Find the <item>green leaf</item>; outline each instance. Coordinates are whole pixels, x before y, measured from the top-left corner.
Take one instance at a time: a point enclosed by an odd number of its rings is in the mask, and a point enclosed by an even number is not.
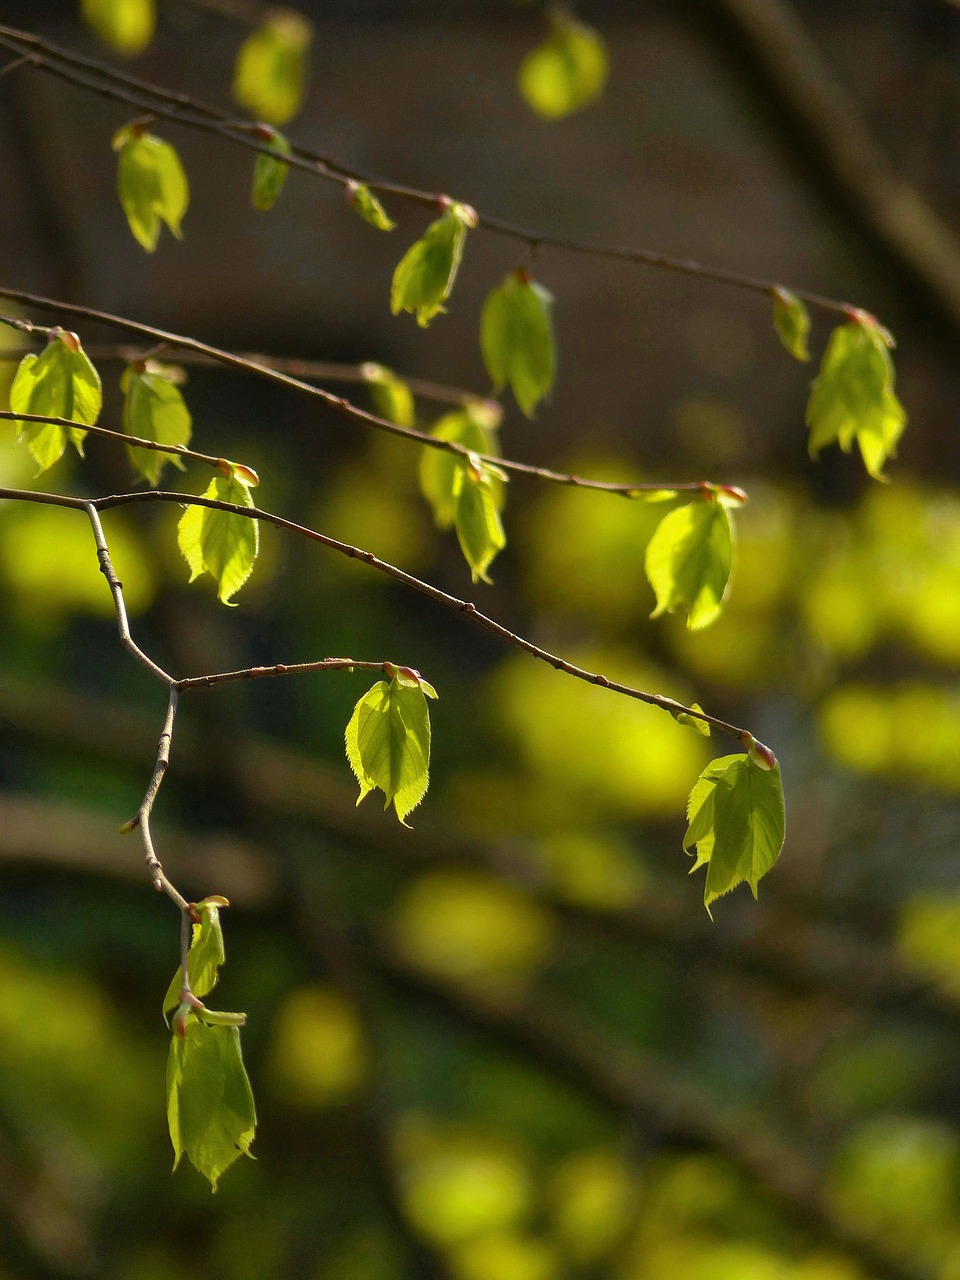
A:
[[[252,191],[252,203],[255,210],[262,211],[269,210],[277,201],[288,176],[289,167],[281,158],[260,151],[255,158]],[[261,140],[267,143],[280,155],[291,155],[291,147],[287,138],[281,132],[263,125]]]
[[[249,1155],[256,1126],[255,1104],[242,1057],[239,1031],[237,1025],[210,1025],[192,1015],[186,1021],[183,1034],[173,1034],[167,1068],[167,1107],[168,1125],[175,1156],[174,1169],[185,1154],[196,1169],[208,1179],[214,1192],[222,1175],[241,1154]]]
[[[682,845],[686,851],[696,848],[696,861],[692,870],[707,865],[704,901],[708,911],[712,902],[746,880],[756,898],[758,882],[775,863],[784,842],[785,818],[782,784],[779,765],[754,764],[744,753],[716,759],[703,772],[691,791],[687,806],[688,828]]]
[[[509,382],[519,406],[528,418],[532,417],[537,404],[552,389],[555,373],[555,345],[551,315],[552,295],[530,279],[524,271],[511,272],[486,298],[481,313],[481,347],[485,365],[498,393]]]
[[[403,678],[396,668],[392,679],[379,682],[358,701],[346,729],[345,740],[348,761],[360,784],[359,804],[370,791],[379,787],[385,794],[385,809],[393,802],[398,819],[406,826],[405,818],[422,799],[428,787],[431,733],[426,696],[437,697],[432,687],[419,679]]]
[[[98,373],[84,352],[75,334],[59,329],[53,332],[45,349],[39,354],[30,353],[23,357],[14,376],[9,395],[11,409],[15,412],[63,418],[93,426],[99,415],[102,403],[102,389]],[[20,440],[25,440],[42,473],[60,459],[69,440],[82,455],[85,432],[78,428],[67,428],[56,425],[20,421],[16,423]]]
[[[254,116],[272,125],[281,126],[291,119],[301,108],[306,86],[308,67],[308,52],[312,39],[312,25],[299,13],[283,9],[273,11],[259,28],[250,35],[240,49],[235,68],[233,91],[236,100]]]
[[[552,31],[546,41],[527,55],[520,68],[519,87],[522,96],[533,111],[548,120],[560,119],[592,103],[602,94],[608,75],[608,62],[605,44],[597,31],[565,15],[554,20]]]
[[[259,550],[259,529],[256,521],[236,513],[190,505],[181,518],[178,527],[178,541],[180,549],[189,566],[191,582],[206,571],[217,581],[218,598],[226,605],[250,576]],[[232,472],[229,476],[217,476],[204,493],[204,497],[249,507],[254,505],[248,485],[238,474]]]
[[[420,461],[420,484],[422,493],[431,506],[437,526],[442,530],[452,527],[455,519],[460,481],[457,474],[467,463],[453,452],[424,446]],[[477,454],[497,455],[499,451],[495,431],[500,418],[486,404],[476,404],[448,414],[436,423],[430,434],[438,439],[454,442]],[[505,496],[504,483],[494,475],[489,481],[497,511],[502,510]]]
[[[363,373],[375,408],[380,416],[403,427],[413,427],[415,419],[415,402],[409,386],[393,372],[383,366],[375,364],[363,365]]]
[[[120,201],[134,237],[146,251],[153,252],[157,246],[163,222],[176,238],[182,238],[181,223],[189,204],[189,183],[176,151],[171,145],[144,131],[140,125],[125,126],[114,136],[113,147],[119,152],[118,173],[118,190]]]
[[[493,486],[496,479],[504,479],[503,474],[474,458],[468,466],[458,466],[454,478],[455,500],[454,523],[460,547],[470,568],[473,581],[491,582],[487,570],[495,557],[506,545],[506,538],[497,507],[497,497]]]
[[[382,231],[391,231],[396,227],[396,223],[389,217],[380,201],[365,184],[351,180],[347,184],[345,191],[348,202],[361,217],[371,225]]]
[[[179,371],[155,364],[139,362],[129,365],[121,375],[120,386],[123,396],[122,425],[125,433],[160,443],[187,446],[191,437],[191,417],[175,381]],[[183,464],[179,457],[140,448],[127,446],[127,451],[131,464],[153,487],[157,486],[164,466],[169,462],[181,469]]]
[[[897,444],[907,422],[907,415],[894,391],[895,374],[889,348],[894,344],[891,335],[871,317],[863,313],[858,313],[846,323],[837,327],[831,335],[818,375],[813,384],[805,418],[810,429],[809,452],[815,458],[824,446],[836,443],[848,453],[856,440],[869,475],[883,481],[883,467],[887,459],[895,455]]]
[[[710,725],[702,719],[686,712],[677,712],[673,715],[677,723],[692,728],[700,735],[709,738],[711,733]],[[691,711],[702,712],[703,708],[696,702],[691,705]]]
[[[775,329],[785,349],[798,360],[805,362],[809,360],[808,340],[811,324],[809,314],[805,305],[796,295],[784,288],[778,287],[773,291],[774,303],[773,317]]]
[[[687,612],[687,626],[699,630],[714,621],[721,611],[730,576],[733,556],[733,527],[727,507],[716,496],[684,505],[671,512],[661,521],[648,544],[645,559],[646,573],[657,599],[654,617],[682,606]]]
[[[221,907],[228,905],[226,899],[216,896],[196,904],[200,917],[200,922],[193,925],[191,946],[188,956],[188,970],[192,993],[199,999],[203,999],[216,985],[220,969],[225,961],[225,949],[219,913]],[[167,1020],[180,1003],[180,994],[182,987],[182,968],[178,967],[166,993],[163,1005],[163,1016]]]
[[[140,53],[149,45],[154,33],[156,22],[155,0],[81,0],[81,14],[84,20],[104,42],[116,52],[126,56],[134,56]]]
[[[429,226],[423,236],[410,247],[395,269],[391,291],[391,310],[394,315],[404,312],[415,313],[419,326],[426,327],[435,316],[445,310],[443,304],[451,292],[463,253],[467,228],[476,225],[476,214],[467,206],[451,203],[442,217]]]

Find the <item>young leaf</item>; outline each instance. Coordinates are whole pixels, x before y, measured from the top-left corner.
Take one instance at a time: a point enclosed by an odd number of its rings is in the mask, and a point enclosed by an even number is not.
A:
[[[189,187],[187,178],[176,151],[171,145],[144,131],[140,125],[132,124],[118,131],[113,140],[114,149],[119,152],[118,173],[118,194],[132,234],[148,253],[156,249],[161,229],[164,222],[175,237],[182,238],[181,223],[189,204]]]
[[[431,734],[426,696],[437,697],[433,687],[418,678],[405,678],[400,668],[394,670],[391,680],[379,682],[358,701],[346,729],[345,740],[347,758],[360,786],[359,804],[370,791],[379,787],[385,794],[385,810],[393,802],[398,820],[406,826],[405,818],[422,799],[428,787]]]
[[[165,444],[188,446],[191,436],[191,417],[173,377],[176,372],[160,365],[139,362],[127,366],[120,377],[120,386],[123,396],[122,425],[125,433]],[[182,469],[184,465],[175,454],[167,455],[146,449],[128,446],[127,451],[131,464],[153,487],[157,486],[164,466],[169,462]]]
[[[703,737],[710,737],[711,731],[710,725],[700,717],[692,715],[686,712],[676,712],[674,717],[677,723],[692,728]],[[691,711],[702,712],[703,708],[696,702],[691,705]]]
[[[743,753],[714,760],[703,772],[691,792],[687,806],[688,828],[682,845],[686,851],[696,848],[696,861],[692,870],[707,865],[704,901],[708,911],[712,902],[746,880],[756,898],[758,882],[775,863],[784,842],[785,828],[784,800],[779,765],[756,765]]]
[[[252,203],[255,210],[262,211],[269,210],[277,201],[287,178],[289,167],[281,158],[260,151],[255,158],[252,191]],[[274,150],[282,155],[290,155],[291,147],[287,138],[277,130],[264,126],[262,130],[262,140],[268,143]]]
[[[249,1155],[256,1125],[255,1104],[242,1058],[239,1030],[236,1025],[210,1025],[193,1015],[185,1019],[182,1034],[173,1034],[167,1068],[167,1115],[176,1168],[184,1154],[215,1190],[222,1174],[242,1154]]]
[[[98,36],[116,52],[128,56],[134,56],[142,52],[148,45],[153,37],[156,21],[155,0],[82,0],[81,15]]]
[[[727,507],[718,497],[698,500],[673,510],[661,521],[648,544],[645,559],[646,573],[657,599],[654,617],[682,606],[687,610],[687,626],[692,629],[704,628],[719,616],[730,576],[733,554],[733,528]]]
[[[189,566],[191,582],[206,571],[217,581],[218,598],[226,605],[250,576],[259,550],[259,529],[256,521],[236,513],[198,506],[189,506],[178,523],[178,545]],[[230,476],[216,476],[202,496],[243,506],[253,507],[248,485],[236,469],[231,469]]]
[[[555,373],[555,344],[551,317],[552,295],[530,279],[524,271],[511,272],[486,298],[481,313],[481,347],[485,365],[498,393],[508,382],[523,413],[530,419],[538,402],[552,389]]]
[[[470,568],[473,581],[491,582],[487,570],[495,557],[506,545],[506,538],[497,507],[497,500],[493,485],[495,479],[505,480],[504,474],[474,459],[468,466],[457,466],[454,479],[454,524],[461,549]]]
[[[775,329],[785,349],[798,360],[805,362],[809,360],[808,340],[811,324],[809,314],[805,305],[796,295],[784,288],[779,287],[774,290],[774,304],[773,317]]]
[[[456,474],[465,466],[464,460],[451,452],[426,446],[422,449],[420,464],[420,484],[422,493],[431,506],[437,526],[443,531],[454,524],[460,482]],[[495,431],[500,414],[491,412],[492,406],[479,403],[445,415],[437,422],[430,433],[435,437],[457,443],[476,454],[497,455],[499,451]],[[504,499],[504,484],[498,477],[491,476],[490,485],[497,511],[502,510]]]
[[[279,9],[270,13],[260,27],[249,36],[240,49],[236,63],[233,90],[236,100],[256,117],[276,126],[282,126],[300,110],[306,86],[308,52],[312,37],[312,25],[301,15],[291,10]]]
[[[868,474],[879,480],[884,480],[883,467],[888,458],[895,455],[897,444],[907,422],[907,415],[894,391],[894,370],[889,350],[893,343],[892,336],[867,313],[859,313],[833,331],[812,389],[806,416],[810,430],[809,451],[813,458],[827,445],[836,443],[847,453],[857,441]]]
[[[415,419],[415,406],[413,396],[408,385],[394,373],[383,366],[371,363],[363,366],[363,373],[375,408],[380,416],[403,427],[413,427]]]
[[[40,354],[30,353],[24,356],[17,369],[8,395],[13,412],[59,417],[93,426],[99,415],[102,402],[101,382],[98,373],[84,352],[75,334],[59,329],[53,332],[45,349]],[[69,440],[82,455],[85,432],[79,428],[67,428],[57,425],[21,421],[17,423],[19,439],[26,442],[41,471],[45,471],[61,457]]]
[[[444,215],[429,226],[421,239],[415,242],[401,259],[394,272],[391,291],[391,312],[396,315],[403,311],[416,314],[418,326],[427,327],[434,316],[445,310],[443,304],[451,292],[462,257],[467,228],[476,225],[476,214],[467,206],[451,202]]]
[[[526,56],[520,68],[519,87],[522,96],[533,111],[548,120],[560,119],[588,105],[601,95],[608,76],[608,63],[605,45],[599,32],[563,14],[554,20],[551,32],[545,42]]]
[[[346,197],[348,202],[361,217],[372,226],[382,231],[392,231],[397,224],[389,217],[379,199],[363,184],[352,180],[347,183],[346,189]]]
[[[191,946],[188,956],[188,970],[192,993],[201,1000],[216,986],[220,969],[225,961],[225,950],[219,910],[228,905],[226,898],[215,896],[196,904],[201,920],[193,925]],[[169,1022],[170,1016],[180,1003],[180,994],[182,987],[182,968],[178,967],[166,993],[163,1005],[163,1017]]]

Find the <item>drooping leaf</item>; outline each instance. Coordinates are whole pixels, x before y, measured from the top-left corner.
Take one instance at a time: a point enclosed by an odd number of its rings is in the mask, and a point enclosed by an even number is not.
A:
[[[191,582],[206,571],[217,581],[218,598],[226,605],[250,576],[259,550],[259,528],[256,521],[237,513],[190,505],[181,518],[178,527],[178,545],[189,566]],[[204,493],[204,497],[249,507],[254,505],[249,489],[249,481],[244,479],[239,468],[232,468],[230,476],[216,476]]]
[[[532,417],[537,404],[552,389],[555,373],[555,345],[551,315],[552,296],[520,270],[511,273],[486,297],[481,314],[481,347],[485,365],[497,392],[509,383],[519,406],[528,418]]]
[[[405,826],[405,818],[422,799],[428,787],[431,734],[426,696],[437,697],[431,685],[417,678],[411,679],[397,669],[389,681],[378,682],[357,703],[345,732],[346,754],[351,767],[360,784],[359,804],[370,791],[379,787],[385,794],[385,810],[392,802],[398,818]]]
[[[255,157],[252,190],[252,203],[255,210],[262,211],[269,210],[277,201],[288,176],[289,166],[276,155],[259,152]],[[287,138],[277,130],[263,126],[261,140],[268,144],[280,155],[289,155],[292,149]]]
[[[671,512],[661,521],[648,544],[645,559],[646,573],[658,601],[653,617],[682,607],[687,611],[687,626],[694,630],[706,627],[719,616],[731,573],[733,554],[733,527],[727,507],[718,497],[714,496],[684,505]]]
[[[194,1016],[186,1018],[182,1035],[175,1033],[172,1038],[167,1070],[167,1107],[168,1125],[175,1156],[174,1169],[185,1154],[199,1172],[208,1179],[214,1192],[222,1175],[241,1154],[249,1155],[256,1125],[255,1104],[242,1058],[239,1030],[236,1025],[211,1025]]]
[[[810,429],[809,452],[813,458],[826,446],[835,443],[848,453],[856,440],[869,475],[882,480],[884,463],[893,456],[907,421],[907,415],[894,390],[895,375],[889,348],[893,345],[893,338],[874,318],[863,313],[859,313],[833,331],[812,389],[806,417]]]
[[[755,898],[759,881],[775,863],[784,842],[785,816],[780,768],[774,758],[772,767],[752,762],[745,753],[715,759],[703,772],[691,791],[687,807],[688,828],[682,845],[686,851],[696,848],[696,861],[692,870],[707,865],[704,902],[709,912],[710,903],[744,881],[748,882]]]
[[[466,205],[451,203],[442,216],[429,226],[423,236],[410,247],[395,269],[391,289],[391,313],[409,312],[416,315],[418,325],[425,328],[435,316],[445,310],[443,305],[452,290],[463,253],[467,228],[476,225],[476,214]]]
[[[773,317],[775,329],[785,349],[798,360],[805,362],[809,360],[808,340],[811,324],[807,308],[797,296],[785,288],[779,287],[774,290],[774,300]]]
[[[9,392],[10,406],[13,411],[68,419],[86,425],[95,425],[102,405],[102,389],[98,373],[84,352],[76,334],[57,329],[53,332],[45,349],[39,354],[29,353],[20,361]],[[21,421],[16,423],[20,439],[26,442],[41,471],[45,471],[62,457],[68,439],[82,455],[85,433],[82,429]]]
[[[504,480],[505,475],[474,457],[470,464],[456,467],[454,479],[454,524],[461,549],[470,568],[473,581],[492,582],[486,571],[496,556],[506,545],[506,537],[497,507],[497,497],[493,487],[495,479]]]
[[[396,223],[389,217],[380,201],[365,184],[350,180],[345,188],[348,202],[361,217],[372,226],[382,231],[391,231],[396,227]]]
[[[596,30],[565,15],[554,18],[551,31],[546,40],[524,58],[519,75],[520,93],[533,111],[548,120],[560,119],[592,103],[602,94],[608,75],[608,60],[604,41]]]
[[[155,0],[82,0],[81,13],[84,20],[104,42],[116,52],[126,56],[134,56],[140,53],[149,45],[154,33],[156,22]]]
[[[195,904],[201,920],[193,925],[191,946],[188,956],[188,970],[192,993],[201,1000],[216,986],[220,969],[226,960],[223,936],[219,915],[220,909],[228,904],[226,899],[216,896]],[[163,1005],[163,1017],[169,1021],[170,1015],[179,1006],[182,986],[182,968],[178,967],[166,993]]]
[[[711,731],[710,725],[698,716],[692,715],[686,712],[677,712],[674,717],[677,723],[692,728],[703,737],[710,737]],[[695,701],[691,706],[691,711],[702,712],[703,708]]]
[[[176,151],[171,145],[148,133],[140,125],[131,124],[118,131],[113,140],[114,149],[119,152],[118,171],[118,195],[132,233],[146,251],[153,252],[158,243],[163,222],[175,237],[182,238],[181,223],[189,204],[189,183]]]
[[[451,452],[426,446],[422,450],[420,464],[420,484],[422,493],[431,506],[437,526],[442,530],[452,527],[456,513],[459,484],[457,473],[465,465],[463,459]],[[446,415],[437,422],[431,431],[433,437],[457,443],[474,453],[494,456],[500,453],[495,432],[500,419],[498,407],[491,403],[478,402]],[[490,485],[497,511],[502,510],[504,499],[504,484],[497,476],[491,476]]]
[[[363,373],[376,411],[384,418],[403,427],[413,427],[415,419],[415,407],[413,395],[408,384],[391,371],[383,366],[371,363],[363,366]]]
[[[291,10],[279,9],[271,12],[261,26],[249,36],[240,49],[236,63],[233,90],[236,100],[256,117],[272,125],[283,126],[300,110],[305,92],[308,70],[308,53],[312,38],[312,26],[302,15]]]
[[[138,362],[127,367],[121,375],[120,387],[124,397],[122,416],[124,433],[160,443],[187,446],[191,437],[191,416],[175,380],[176,372],[161,365]],[[133,467],[154,487],[158,484],[164,466],[169,462],[182,469],[184,464],[176,454],[167,455],[159,452],[128,446],[127,453]]]

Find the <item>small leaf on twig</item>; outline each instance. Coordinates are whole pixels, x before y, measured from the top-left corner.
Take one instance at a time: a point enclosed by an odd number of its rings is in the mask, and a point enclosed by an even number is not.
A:
[[[391,680],[378,682],[357,703],[346,730],[345,742],[348,761],[360,784],[359,804],[372,789],[379,788],[385,793],[385,809],[392,803],[401,824],[424,796],[428,786],[431,736],[426,696],[437,697],[431,685],[417,677],[412,679],[394,667]]]
[[[153,252],[158,243],[163,222],[175,237],[182,238],[181,223],[189,204],[189,183],[176,151],[170,144],[146,132],[140,125],[131,124],[118,131],[113,140],[114,149],[119,152],[118,171],[118,194],[132,234],[146,251]]]
[[[13,412],[63,418],[86,425],[94,425],[99,415],[102,403],[101,381],[96,370],[84,352],[76,335],[56,328],[43,352],[25,354],[18,367],[8,396]],[[80,428],[69,428],[50,423],[18,421],[17,426],[20,439],[26,442],[41,471],[45,471],[61,457],[69,440],[82,455],[85,432]]]
[[[189,566],[191,582],[206,571],[217,581],[218,598],[226,605],[249,578],[259,551],[259,528],[256,521],[240,514],[201,506],[189,506],[181,518],[178,527],[178,545]],[[230,475],[215,477],[205,492],[204,497],[249,507],[254,505],[241,469],[230,468]]]

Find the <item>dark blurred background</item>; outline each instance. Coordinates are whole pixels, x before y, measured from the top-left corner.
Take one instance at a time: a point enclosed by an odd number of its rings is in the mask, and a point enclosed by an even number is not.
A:
[[[530,423],[506,400],[501,445],[508,456],[611,478],[725,481],[749,489],[727,611],[703,633],[651,614],[642,553],[661,509],[515,479],[493,587],[472,587],[453,536],[437,534],[417,489],[417,451],[250,377],[192,368],[185,389],[197,448],[257,467],[260,505],[383,555],[568,658],[748,725],[779,754],[787,793],[788,843],[755,904],[744,886],[707,915],[681,846],[685,795],[709,757],[727,751],[649,709],[560,676],[370,571],[264,528],[261,562],[229,613],[202,581],[188,588],[171,509],[140,507],[104,519],[139,641],[178,675],[343,654],[414,664],[437,686],[431,790],[406,831],[371,798],[358,810],[341,738],[365,677],[336,674],[227,686],[187,697],[155,821],[160,856],[185,893],[229,897],[221,1006],[248,1010],[244,1047],[261,1114],[255,1156],[227,1173],[215,1198],[192,1168],[171,1174],[162,1095],[168,1037],[159,1008],[177,959],[177,913],[150,891],[135,838],[113,834],[137,807],[152,768],[164,695],[122,652],[87,530],[73,512],[7,504],[0,519],[0,1278],[308,1277],[312,1280],[842,1280],[960,1276],[960,865],[960,499],[957,495],[960,309],[960,10],[945,1],[781,5],[778,0],[584,3],[577,13],[608,41],[611,81],[598,104],[553,125],[534,118],[515,89],[519,61],[545,34],[539,5],[372,3],[299,5],[315,22],[310,96],[289,134],[307,147],[548,233],[660,250],[845,299],[875,312],[897,335],[898,391],[912,417],[887,486],[869,480],[855,457],[806,458],[804,401],[834,318],[815,313],[810,367],[780,348],[765,297],[692,278],[543,248],[534,270],[555,296],[560,370],[552,400]],[[131,113],[25,67],[0,79],[0,284],[80,302],[237,349],[331,361],[368,361],[486,395],[476,330],[483,296],[522,256],[511,242],[472,232],[448,313],[426,330],[388,312],[391,271],[430,215],[389,201],[400,228],[381,236],[350,212],[339,189],[294,172],[274,211],[249,208],[250,153],[161,123],[192,179],[185,235],[148,257],[130,237],[117,199],[111,137]],[[162,0],[154,43],[125,70],[229,109],[233,61],[247,30],[211,5]],[[0,436],[3,483],[95,494],[130,488],[127,458],[103,440],[38,480],[11,431]],[[73,4],[6,2],[2,20],[109,62]],[[118,364],[103,363],[106,425],[119,426]],[[117,336],[82,324],[88,348]],[[418,421],[428,427],[443,409],[421,400]]]

